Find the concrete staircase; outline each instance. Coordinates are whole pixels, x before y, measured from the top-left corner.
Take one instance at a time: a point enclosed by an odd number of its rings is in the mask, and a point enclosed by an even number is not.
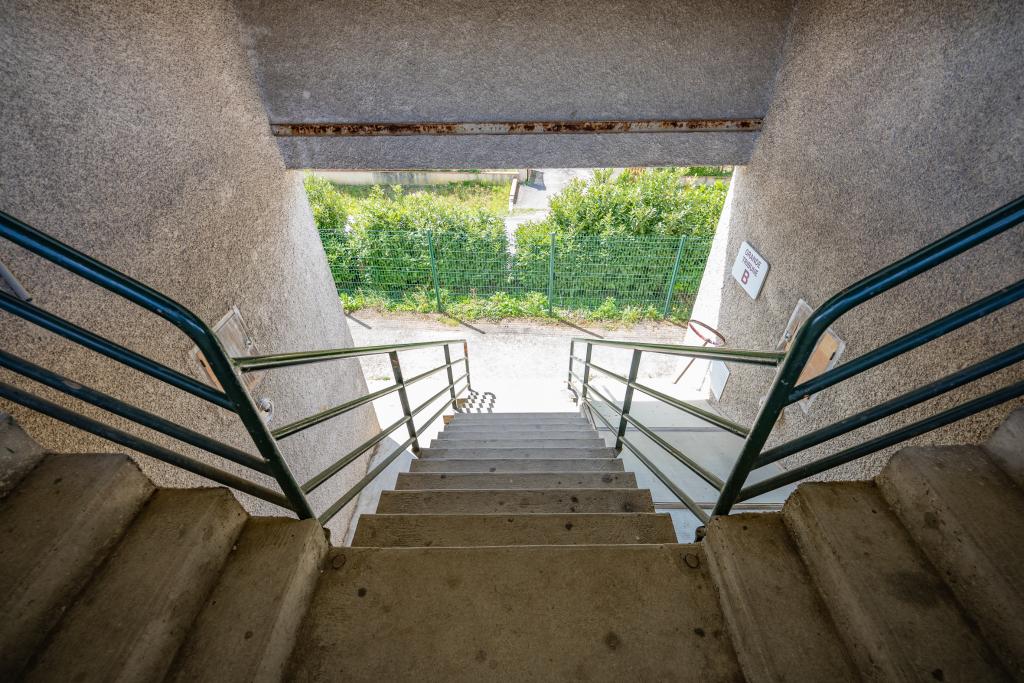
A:
[[[118,455],[44,455],[12,425],[0,424],[0,539],[0,680],[58,681],[153,680],[601,680],[790,681],[856,680],[951,681],[1024,680],[1024,442],[1024,410],[1018,410],[985,446],[907,448],[899,452],[875,481],[804,484],[779,512],[714,518],[702,544],[676,544],[671,524],[585,421],[573,414],[459,414],[355,529],[353,547],[331,549],[314,521],[248,517],[226,489],[157,490],[127,457]]]

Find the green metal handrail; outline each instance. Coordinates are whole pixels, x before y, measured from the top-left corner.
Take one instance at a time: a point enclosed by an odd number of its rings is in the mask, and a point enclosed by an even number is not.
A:
[[[787,406],[892,359],[1024,298],[1024,279],[1017,282],[880,347],[801,384],[796,384],[821,336],[842,314],[1024,222],[1024,196],[1019,198],[886,267],[835,295],[812,313],[797,332],[786,353],[583,338],[574,338],[570,344],[568,386],[593,422],[596,415],[616,434],[616,451],[626,447],[672,491],[686,507],[705,523],[710,517],[694,499],[672,483],[625,436],[629,424],[720,492],[711,514],[728,514],[734,505],[862,457],[1024,395],[1024,381],[1016,383],[815,461],[750,485],[746,483],[752,471],[899,412],[1024,360],[1024,343],[888,401],[770,449],[763,448],[783,409]],[[636,382],[642,353],[653,353],[777,367],[776,375],[753,425],[749,429]],[[629,414],[635,390],[745,439],[728,479],[722,481]],[[595,345],[632,351],[629,373],[625,376],[592,362],[592,352]],[[621,407],[596,389],[590,379],[593,370],[623,384],[626,388]],[[620,415],[617,427],[595,408],[594,395]],[[576,344],[585,345],[585,358],[577,355]],[[574,363],[583,365],[583,377],[574,371]]]
[[[0,212],[0,236],[15,244],[166,319],[188,336],[203,354],[222,390],[212,387],[117,344],[23,300],[0,291],[0,310],[16,315],[40,327],[238,415],[259,452],[259,457],[218,441],[59,375],[0,349],[0,366],[65,394],[275,480],[281,491],[276,491],[209,464],[184,455],[41,398],[12,385],[0,382],[0,396],[83,430],[211,480],[289,509],[301,518],[316,518],[325,524],[383,469],[379,466],[317,516],[306,495],[405,424],[411,437],[384,461],[389,463],[409,445],[418,452],[417,437],[470,387],[468,345],[465,339],[458,339],[232,358],[228,356],[214,333],[198,316],[168,297],[7,214]],[[270,431],[241,379],[241,373],[374,355],[389,354],[396,383]],[[298,483],[278,448],[278,441],[395,392],[402,398],[403,418],[342,457],[305,484]],[[399,352],[442,347],[445,363],[408,379],[403,379]],[[406,387],[446,370],[447,382],[443,388],[413,410],[408,403]],[[417,429],[413,419],[447,392],[451,398]],[[450,346],[460,344],[464,354],[452,361]],[[464,362],[466,372],[456,379],[451,368]],[[465,387],[455,389],[465,379]]]

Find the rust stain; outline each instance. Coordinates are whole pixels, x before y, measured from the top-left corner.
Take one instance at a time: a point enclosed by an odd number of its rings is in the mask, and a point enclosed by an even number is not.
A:
[[[562,121],[451,122],[417,123],[271,123],[272,135],[279,137],[362,137],[395,136],[492,135],[577,134],[653,133],[700,132],[755,132],[761,129],[762,119],[693,119]]]

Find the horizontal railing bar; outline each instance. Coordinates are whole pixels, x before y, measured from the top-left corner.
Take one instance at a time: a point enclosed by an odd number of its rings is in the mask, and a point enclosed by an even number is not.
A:
[[[665,485],[701,522],[706,524],[711,518],[696,502],[681,489],[646,457],[640,451],[636,446],[623,437],[621,441],[641,463]]]
[[[467,373],[453,380],[451,384],[447,384],[440,390],[421,404],[421,405],[410,412],[410,417],[414,417],[444,394],[450,391],[457,384],[468,376],[468,373]]]
[[[746,487],[739,492],[738,500],[747,500],[767,492],[847,463],[877,451],[928,432],[1018,397],[1024,395],[1024,381],[1022,381],[937,414],[858,445]]]
[[[1000,370],[1024,359],[1024,343],[995,356],[888,401],[788,442],[767,450],[755,461],[754,468],[767,465],[799,452],[926,401]]]
[[[403,384],[407,387],[432,375],[451,367],[458,363],[463,362],[463,357],[419,374],[411,378],[405,379]]]
[[[114,269],[5,213],[0,211],[0,236],[89,281],[152,312],[175,326],[187,335],[206,353],[217,346],[216,337],[196,315],[177,302],[154,289]]]
[[[632,414],[626,416],[626,421],[643,434],[717,490],[721,489],[724,484],[722,479],[708,470],[658,435],[649,428],[638,421]]]
[[[672,355],[768,366],[777,366],[786,355],[782,352],[745,350],[708,347],[648,343],[612,340],[600,340],[585,338],[574,338],[573,341],[588,344],[645,351],[668,355]]]
[[[369,472],[345,494],[320,515],[319,520],[321,524],[325,524],[342,509],[371,482],[378,476],[413,442],[414,438],[410,437],[391,454]],[[428,426],[449,407],[447,403],[424,423],[423,427],[416,431],[417,438]],[[468,385],[457,392],[456,397],[466,391]]]
[[[262,459],[160,417],[84,385],[80,384],[0,349],[0,366],[109,412],[189,444],[223,457],[236,463],[267,475],[271,474],[268,464]]]
[[[321,525],[325,525],[368,485],[399,457],[414,440],[411,436],[376,466],[368,472],[343,495],[326,509],[318,518]]]
[[[224,485],[291,510],[292,506],[286,497],[275,491],[214,467],[187,457],[151,442],[82,415],[5,383],[0,382],[0,398],[4,398],[100,437]]]
[[[612,425],[611,421],[602,414],[593,404],[589,397],[584,400],[584,405],[592,414],[597,415],[606,426],[614,432],[618,428]]]
[[[1014,200],[864,278],[836,294],[815,310],[796,333],[808,344],[815,343],[830,325],[851,309],[933,268],[1014,227],[1024,220],[1024,195]],[[801,346],[800,340],[794,338],[790,353]]]
[[[673,407],[710,423],[736,435],[745,438],[750,430],[732,421],[678,399],[636,382],[629,382],[627,378],[591,362],[590,367],[653,398],[657,399]]]
[[[364,452],[384,439],[411,420],[411,416],[404,416],[381,432],[365,441],[334,463],[323,470],[305,483],[300,487],[304,494],[308,494],[312,492],[336,474],[361,456]]]
[[[588,384],[587,387],[589,391],[597,396],[601,399],[619,415],[621,416],[622,412],[622,408],[621,408],[593,386]],[[617,426],[612,429],[617,433],[618,428]]]
[[[788,403],[794,403],[922,345],[983,317],[1024,297],[1024,279],[978,301],[935,321],[795,387],[788,396]]]
[[[236,407],[227,395],[209,386],[76,325],[31,304],[20,300],[0,290],[0,308],[80,345],[182,390],[223,408],[237,413]]]
[[[407,350],[463,343],[462,339],[416,342],[405,344],[358,347],[278,354],[232,358],[232,361],[241,372],[248,372],[341,359],[382,354]]]
[[[587,361],[584,359],[574,355],[570,354],[570,359],[586,365]]]
[[[395,384],[312,415],[293,422],[270,432],[274,438],[279,440],[283,439],[361,406],[398,390],[401,385]]]

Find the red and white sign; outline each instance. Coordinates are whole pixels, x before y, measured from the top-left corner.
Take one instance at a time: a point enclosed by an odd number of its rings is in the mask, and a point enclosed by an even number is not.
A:
[[[752,299],[756,299],[763,285],[765,277],[770,267],[767,261],[756,252],[745,240],[741,245],[732,269],[732,275]]]

